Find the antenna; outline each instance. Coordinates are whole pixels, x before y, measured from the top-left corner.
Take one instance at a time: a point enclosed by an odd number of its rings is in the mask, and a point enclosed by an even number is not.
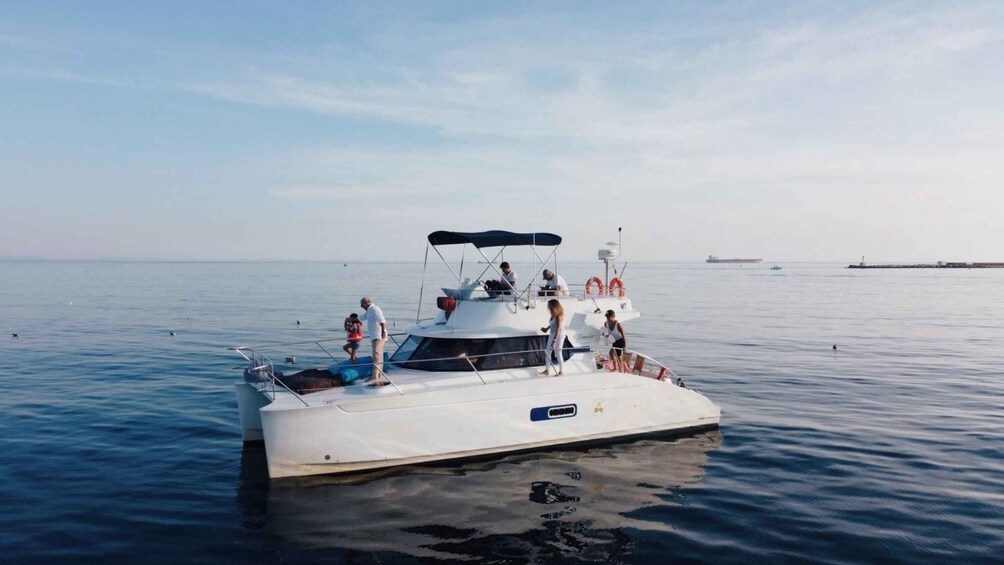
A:
[[[598,259],[603,261],[605,264],[605,276],[604,285],[609,286],[609,274],[610,264],[619,257],[621,248],[621,234],[622,228],[618,227],[618,242],[610,241],[606,243],[606,247],[598,250],[597,253]]]

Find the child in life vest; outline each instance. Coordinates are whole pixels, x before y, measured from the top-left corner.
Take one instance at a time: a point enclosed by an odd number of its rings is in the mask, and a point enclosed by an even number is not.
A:
[[[343,346],[343,350],[350,355],[352,364],[356,364],[357,356],[357,352],[360,346],[362,339],[362,323],[356,313],[353,313],[344,320],[344,328],[347,334],[347,343]]]

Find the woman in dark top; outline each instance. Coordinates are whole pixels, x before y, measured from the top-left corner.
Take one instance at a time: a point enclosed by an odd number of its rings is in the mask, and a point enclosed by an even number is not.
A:
[[[623,353],[626,348],[626,334],[621,323],[616,320],[616,313],[612,310],[608,310],[605,315],[606,320],[601,331],[601,335],[608,336],[612,341],[610,355],[613,365],[614,372],[625,372],[628,370],[624,366],[622,357]]]

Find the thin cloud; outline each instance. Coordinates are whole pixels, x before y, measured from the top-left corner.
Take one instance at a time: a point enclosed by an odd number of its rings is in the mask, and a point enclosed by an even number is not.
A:
[[[497,42],[490,45],[465,45],[460,52],[449,46],[433,54],[429,66],[385,72],[371,81],[355,81],[356,73],[346,73],[352,80],[321,79],[287,73],[255,72],[238,81],[195,84],[187,87],[200,93],[242,103],[285,107],[334,116],[364,116],[395,123],[434,128],[451,137],[484,136],[534,140],[563,139],[579,143],[684,146],[708,143],[723,136],[748,132],[772,120],[773,101],[782,89],[789,97],[808,96],[856,83],[888,80],[888,73],[921,75],[952,64],[953,58],[1000,41],[983,23],[963,18],[969,10],[948,10],[906,14],[882,10],[842,22],[834,17],[772,28],[756,35],[703,46],[686,57],[657,40],[648,45],[641,38],[631,42],[632,53],[613,43],[559,48],[543,68],[537,57],[546,47]],[[638,77],[649,92],[640,102],[636,94],[622,95],[617,76]],[[560,78],[561,88],[542,89],[534,76],[540,67]],[[484,68],[485,61],[500,62],[490,72]]]
[[[303,36],[302,42],[276,31],[262,42],[245,42],[235,35],[194,43],[187,34],[129,38],[128,31],[97,39],[72,34],[64,45],[74,55],[10,59],[0,65],[3,76],[64,82],[50,86],[72,92],[71,83],[158,89],[158,97],[181,110],[177,127],[151,131],[149,136],[214,138],[198,123],[183,123],[189,115],[225,119],[247,134],[227,139],[229,150],[254,156],[230,170],[193,170],[192,175],[226,187],[204,189],[207,196],[230,190],[245,213],[219,211],[218,236],[199,239],[224,241],[246,226],[245,218],[279,209],[285,242],[263,233],[256,243],[277,253],[306,235],[323,240],[336,223],[303,220],[333,218],[363,205],[377,210],[386,230],[439,228],[430,223],[551,229],[592,246],[596,227],[618,221],[646,234],[648,258],[695,257],[741,244],[756,248],[759,229],[772,225],[778,247],[806,257],[806,239],[818,238],[833,250],[841,246],[851,225],[859,243],[883,230],[907,229],[948,209],[966,222],[945,223],[978,244],[1000,240],[1000,224],[987,220],[1004,202],[996,182],[1004,172],[993,149],[1004,146],[999,64],[1004,26],[1004,4],[897,4],[858,9],[795,2],[766,8],[736,4],[693,8],[593,6],[572,13],[535,6],[498,15],[464,17],[461,25],[432,17],[361,24],[351,37]],[[166,193],[190,181],[171,174],[158,185]],[[394,258],[400,244],[373,242],[384,256]],[[281,135],[255,136],[259,126],[281,128]],[[140,242],[126,225],[114,239]],[[186,167],[191,160],[179,155],[166,169]],[[3,37],[0,46],[13,46],[20,38]],[[37,207],[28,196],[21,209]]]
[[[393,186],[379,185],[312,186],[293,186],[278,188],[269,191],[273,196],[292,201],[314,201],[318,200],[333,201],[349,201],[353,200],[392,197],[399,197],[403,195],[430,195],[442,193],[441,187],[431,186],[427,184],[405,185],[399,183]]]
[[[85,74],[57,69],[51,70],[44,70],[9,67],[0,67],[0,75],[24,79],[36,79],[106,86],[118,88],[139,88],[150,87],[133,81]]]

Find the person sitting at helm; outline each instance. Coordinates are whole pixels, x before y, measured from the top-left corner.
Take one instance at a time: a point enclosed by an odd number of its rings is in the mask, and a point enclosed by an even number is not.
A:
[[[501,295],[511,295],[516,289],[517,279],[516,275],[511,269],[509,263],[503,261],[500,265],[502,276],[502,280],[489,280],[485,282],[484,287],[490,298],[495,298]]]
[[[566,281],[559,275],[546,268],[542,274],[545,284],[540,287],[539,296],[566,296],[568,293],[568,286]]]
[[[508,262],[503,261],[500,265],[500,267],[503,276],[500,282],[504,284],[505,294],[507,294],[516,290],[517,282],[517,275],[511,268]]]

